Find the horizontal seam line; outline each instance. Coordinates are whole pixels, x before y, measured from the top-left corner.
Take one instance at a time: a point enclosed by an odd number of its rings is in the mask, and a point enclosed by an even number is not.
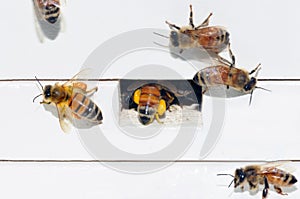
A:
[[[293,81],[297,82],[300,81],[300,79],[294,78],[261,78],[256,80],[261,81]],[[111,81],[115,81],[117,82],[121,80],[126,80],[124,79],[110,78],[107,78],[103,79],[76,79],[76,81],[97,81],[102,82]],[[8,82],[13,81],[18,82],[23,81],[34,82],[38,81],[35,79],[0,79],[0,82]],[[45,79],[37,79],[40,81],[68,81],[71,79],[47,79],[43,78]],[[185,80],[189,81],[193,81],[190,79],[185,79]],[[177,79],[168,79],[171,81]],[[144,80],[148,80],[146,79],[141,79]],[[131,80],[136,80],[134,79],[133,79]]]
[[[99,163],[103,162],[120,163],[161,163],[165,162],[174,163],[226,163],[251,162],[269,162],[271,161],[261,160],[35,160],[5,159],[0,159],[0,163]],[[276,161],[283,161],[300,162],[300,160],[273,160]]]

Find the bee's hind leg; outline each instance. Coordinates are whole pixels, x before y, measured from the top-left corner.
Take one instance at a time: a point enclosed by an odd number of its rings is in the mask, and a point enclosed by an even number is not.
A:
[[[90,96],[94,94],[94,93],[98,91],[98,87],[95,87],[91,89],[86,91],[86,94],[90,95]]]
[[[212,13],[209,14],[209,15],[199,26],[195,27],[196,30],[207,26],[209,25],[209,20],[212,15]]]
[[[287,193],[283,193],[281,188],[275,185],[274,184],[274,188],[277,193],[281,195],[289,195]]]
[[[87,84],[86,84],[82,82],[74,82],[73,85],[74,88],[78,88],[82,90],[86,91],[87,87]]]
[[[250,191],[253,192],[257,192],[259,187],[258,188],[258,183],[249,182]]]
[[[189,20],[189,24],[194,30],[195,27],[193,21],[193,16],[192,5],[190,5],[190,13]]]
[[[266,199],[266,198],[268,194],[269,185],[268,181],[266,177],[264,177],[264,184],[265,186],[262,192],[262,199]]]

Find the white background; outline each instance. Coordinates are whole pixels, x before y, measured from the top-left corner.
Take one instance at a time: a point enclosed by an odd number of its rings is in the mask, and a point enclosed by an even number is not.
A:
[[[254,91],[252,106],[248,106],[249,96],[226,100],[226,116],[221,137],[213,151],[201,161],[197,162],[208,124],[204,122],[202,130],[191,147],[181,159],[182,161],[160,171],[142,175],[121,173],[97,163],[81,161],[93,159],[81,143],[77,133],[63,134],[59,126],[57,118],[37,103],[32,103],[33,97],[40,92],[37,82],[19,81],[0,81],[1,100],[0,155],[0,169],[2,196],[6,198],[100,198],[201,198],[261,198],[261,193],[251,195],[247,192],[233,192],[233,188],[226,187],[231,181],[230,177],[216,177],[216,173],[233,173],[235,168],[254,163],[239,161],[292,160],[299,160],[299,105],[300,95],[298,91],[300,87],[299,82],[258,82],[259,86],[273,90],[269,93],[261,90]],[[55,41],[46,40],[43,44],[39,43],[35,30],[32,5],[31,0],[3,1],[0,16],[1,31],[0,44],[0,80],[31,78],[36,75],[40,78],[69,78],[79,71],[83,63],[94,49],[110,38],[124,32],[142,28],[155,28],[168,29],[165,20],[181,25],[188,25],[189,4],[193,4],[195,24],[201,23],[212,11],[211,24],[228,27],[233,50],[237,60],[237,66],[251,70],[259,63],[263,63],[259,78],[278,78],[283,79],[300,78],[298,47],[300,43],[299,34],[300,21],[299,4],[296,0],[285,2],[268,0],[240,1],[235,0],[221,1],[174,1],[170,0],[160,1],[156,0],[148,1],[135,0],[129,1],[98,1],[94,0],[76,1],[68,1],[64,8],[65,32],[60,34]],[[94,98],[104,113],[112,115],[111,106],[112,92],[116,85],[111,82],[99,85],[100,89]],[[289,196],[280,196],[271,190],[269,198],[299,198],[300,193],[296,190],[289,192]],[[210,114],[211,99],[204,96],[203,109],[204,121]],[[114,125],[113,116],[106,116],[103,129]],[[147,168],[149,162],[133,163],[132,165]],[[298,168],[295,174],[299,178],[300,163],[293,163],[294,167]],[[141,58],[138,62],[133,55],[131,63],[140,64]],[[172,59],[168,54],[161,60]],[[37,160],[51,160],[44,162],[34,162]],[[181,60],[175,63],[185,65]],[[129,150],[133,150],[135,146],[129,146]],[[70,162],[66,160],[79,160]]]

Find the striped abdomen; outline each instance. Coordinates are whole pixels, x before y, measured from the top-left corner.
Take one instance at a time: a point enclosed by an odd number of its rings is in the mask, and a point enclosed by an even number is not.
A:
[[[230,70],[230,67],[225,65],[216,65],[218,66],[213,66],[205,68],[201,70],[197,73],[196,74],[193,79],[195,82],[201,86],[205,86],[209,87],[223,85],[230,86],[238,90],[239,90],[243,89],[245,85],[249,82],[249,77],[248,73],[241,69],[235,68],[231,68]]]
[[[213,52],[218,53],[222,51],[228,46],[229,42],[229,34],[224,28],[218,27],[205,27],[197,30],[188,30],[188,35],[198,42],[197,43],[197,44],[205,49]]]
[[[41,16],[43,16],[45,20],[52,24],[54,24],[58,19],[60,14],[60,10],[59,5],[60,5],[59,0],[54,0],[50,1],[46,0],[46,2],[43,1],[45,0],[36,0]]]
[[[74,114],[80,118],[81,118],[97,123],[101,123],[102,119],[103,119],[101,111],[98,107],[94,102],[84,95],[80,93],[75,93],[74,95],[73,93],[72,99],[70,103],[70,107]]]
[[[209,87],[221,85],[227,85],[228,78],[229,72],[229,68],[230,67],[218,65],[220,66],[213,66],[205,68],[201,70],[197,73],[196,74],[193,79],[195,82],[201,86],[205,86]]]
[[[139,114],[139,119],[141,123],[145,125],[150,124],[153,120],[157,112],[157,108],[159,104],[160,96],[160,90],[157,86],[153,85],[148,85],[141,88],[140,87],[141,93],[140,97],[137,110]]]
[[[296,183],[297,181],[297,179],[293,175],[276,168],[272,173],[265,174],[267,178],[269,183],[274,185],[283,186],[290,186]]]
[[[148,85],[141,88],[141,93],[139,103],[139,105],[146,106],[154,106],[159,104],[160,96],[160,89],[154,85]]]

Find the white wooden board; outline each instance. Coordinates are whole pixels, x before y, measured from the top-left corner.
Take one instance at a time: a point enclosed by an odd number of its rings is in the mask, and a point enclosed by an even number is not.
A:
[[[0,134],[0,175],[1,197],[6,198],[109,198],[227,198],[236,199],[261,198],[261,192],[253,195],[227,188],[231,177],[217,177],[216,173],[233,173],[236,168],[255,163],[244,161],[287,160],[300,160],[299,149],[299,117],[300,81],[285,81],[289,79],[300,79],[300,72],[298,51],[300,27],[299,1],[282,2],[269,0],[239,1],[235,0],[221,1],[194,0],[188,1],[139,1],[97,1],[93,0],[77,1],[68,1],[63,8],[63,15],[65,22],[64,32],[58,35],[55,41],[46,40],[43,44],[39,43],[35,30],[32,1],[3,1],[0,16],[1,31],[0,44],[0,91],[1,95]],[[41,92],[36,81],[27,81],[35,76],[41,79],[70,78],[83,67],[97,69],[90,78],[164,78],[166,73],[169,78],[186,78],[191,79],[197,70],[206,66],[202,62],[176,59],[169,54],[168,50],[154,45],[152,41],[167,45],[168,41],[152,34],[153,29],[165,34],[169,32],[165,20],[181,25],[188,25],[189,4],[193,4],[195,24],[199,24],[212,12],[211,25],[221,25],[227,27],[230,33],[232,48],[237,60],[237,66],[252,70],[259,62],[263,66],[258,78],[271,79],[279,79],[284,81],[261,81],[257,85],[272,90],[268,93],[258,89],[254,92],[251,106],[248,106],[249,96],[228,99],[224,101],[206,96],[203,97],[202,124],[195,130],[183,129],[187,135],[174,150],[166,151],[169,156],[163,155],[159,152],[175,143],[176,138],[181,138],[176,130],[165,130],[148,139],[137,139],[125,133],[118,127],[117,82],[111,81],[98,83],[99,89],[93,99],[100,107],[104,115],[103,123],[100,127],[103,137],[117,149],[127,153],[115,153],[102,144],[104,139],[86,143],[84,139],[88,137],[82,130],[64,134],[60,129],[58,119],[37,102],[32,104],[32,98]],[[296,187],[287,191],[289,196],[281,196],[270,190],[269,198],[299,198],[300,194]],[[299,178],[300,165],[295,161],[295,176]],[[164,66],[157,72],[152,72],[148,66]],[[110,160],[103,165],[94,161],[94,159]],[[129,48],[122,42],[135,44]],[[183,161],[170,165],[174,159]],[[42,81],[43,85],[54,81]],[[127,39],[128,33],[134,40]],[[222,54],[227,58],[227,51]],[[139,129],[143,134],[146,129]],[[133,174],[139,171],[143,174]],[[162,169],[154,172],[153,169]],[[97,155],[100,150],[101,156]]]

